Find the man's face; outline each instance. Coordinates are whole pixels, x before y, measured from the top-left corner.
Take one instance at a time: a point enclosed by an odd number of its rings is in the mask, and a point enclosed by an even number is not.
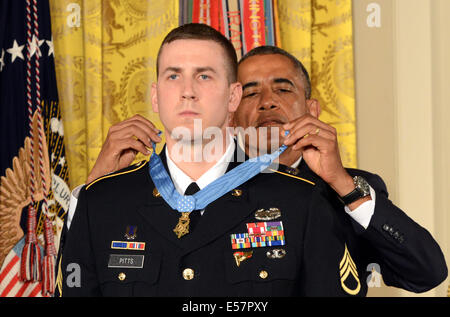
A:
[[[194,119],[202,119],[202,130],[211,127],[217,127],[223,130],[228,124],[230,112],[234,112],[239,104],[241,87],[238,83],[229,83],[227,70],[223,48],[217,43],[213,41],[188,39],[190,40],[176,40],[163,46],[159,61],[159,74],[157,83],[152,85],[152,105],[155,112],[159,113],[161,121],[166,129],[166,139],[176,127],[187,127],[193,134]]]
[[[279,138],[276,138],[281,146],[283,133],[282,125],[291,121],[309,112],[311,108],[311,103],[315,103],[315,101],[306,100],[305,95],[304,86],[299,72],[288,58],[279,54],[270,54],[268,55],[258,55],[250,57],[240,64],[238,70],[238,81],[243,85],[243,94],[241,102],[237,110],[234,115],[234,125],[245,129],[249,127],[255,127],[258,129],[262,127],[267,127],[268,133],[268,146],[270,150],[270,127],[279,127]]]

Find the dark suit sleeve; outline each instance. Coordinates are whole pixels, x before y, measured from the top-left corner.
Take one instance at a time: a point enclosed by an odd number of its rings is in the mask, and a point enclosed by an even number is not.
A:
[[[65,242],[62,251],[62,261],[61,265],[62,279],[62,296],[101,296],[96,272],[95,259],[92,249],[90,228],[88,214],[87,192],[84,187],[80,193],[76,210],[70,229],[65,236]],[[81,283],[76,283],[78,278]]]
[[[367,230],[352,220],[353,225],[357,233],[368,242],[364,251],[372,262],[380,264],[382,277],[386,285],[398,287],[414,292],[423,292],[438,286],[447,276],[447,268],[443,254],[439,246],[428,231],[415,222],[389,200],[387,190],[383,181],[379,176],[365,172],[364,176],[376,193],[375,209]]]

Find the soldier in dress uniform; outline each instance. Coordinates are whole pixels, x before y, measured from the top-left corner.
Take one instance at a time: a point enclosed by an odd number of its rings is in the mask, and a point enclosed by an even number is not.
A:
[[[260,174],[208,205],[200,219],[192,217],[191,233],[178,239],[170,227],[176,220],[176,213],[166,205],[148,175],[148,163],[143,163],[97,179],[82,190],[79,204],[63,254],[62,269],[79,256],[83,259],[82,288],[69,288],[60,280],[63,295],[174,295],[178,296],[213,295],[221,296],[232,295],[255,296],[317,295],[334,296],[367,294],[365,263],[379,263],[386,284],[420,292],[434,287],[446,277],[447,270],[439,247],[428,232],[410,219],[387,199],[386,187],[378,176],[359,170],[344,169],[340,160],[335,130],[317,119],[320,112],[320,105],[310,97],[309,78],[301,63],[287,53],[276,48],[266,47],[252,51],[240,61],[239,81],[243,86],[243,97],[233,122],[240,127],[281,127],[292,132],[287,140],[279,139],[290,147],[279,158],[283,164],[271,174]],[[116,170],[119,166],[107,167],[128,155],[133,159],[132,149],[145,153],[150,140],[160,141],[152,124],[141,117],[135,117],[112,128],[91,176],[95,178],[107,169]],[[178,181],[173,177],[179,172],[164,148],[161,157],[180,193],[188,187],[189,181]],[[123,226],[128,223],[135,230],[131,240],[121,241]],[[134,135],[141,141],[118,142],[116,138],[125,134],[128,141]],[[80,237],[86,234],[88,227],[90,245],[79,243]],[[171,81],[179,79],[181,74],[170,74]],[[224,169],[231,171],[237,164],[230,163]],[[198,91],[183,98],[196,99]],[[114,159],[103,157],[116,150]],[[183,48],[187,40],[176,40],[174,44],[183,42]],[[190,178],[201,182],[203,176]],[[145,196],[150,190],[154,194],[150,197]]]
[[[63,246],[58,287],[63,296],[270,296],[305,295],[342,296],[359,294],[361,282],[351,265],[352,261],[331,206],[320,194],[320,186],[309,180],[290,178],[274,173],[260,173],[236,186],[228,188],[230,183],[215,183],[236,169],[240,172],[231,180],[253,171],[239,170],[241,164],[232,161],[237,153],[235,143],[226,131],[231,113],[235,111],[241,99],[242,87],[236,80],[237,61],[234,49],[228,40],[215,30],[205,25],[192,24],[182,26],[170,32],[163,42],[157,59],[158,79],[152,86],[152,108],[158,113],[165,129],[166,143],[160,158],[156,155],[148,162],[103,177],[92,182],[81,190],[76,211]],[[181,143],[196,152],[195,146],[209,144],[210,140],[196,134],[189,140],[179,140],[175,132],[179,127],[194,133],[195,119],[200,119],[204,130],[213,126],[222,132],[213,142],[224,145],[224,151],[216,151],[211,160],[176,160],[173,149]],[[342,285],[339,265],[342,261],[348,266],[347,279],[353,288],[350,294]],[[79,266],[80,283],[71,283],[73,263]],[[193,213],[186,216],[184,207],[195,204]],[[224,194],[209,203],[208,198],[225,189]],[[199,202],[206,199],[206,206],[196,207]],[[269,219],[264,214],[266,210],[273,210]],[[207,192],[207,185],[218,184]],[[175,209],[172,204],[172,197],[176,197]],[[165,196],[167,185],[170,196]],[[193,200],[186,197],[198,197]]]

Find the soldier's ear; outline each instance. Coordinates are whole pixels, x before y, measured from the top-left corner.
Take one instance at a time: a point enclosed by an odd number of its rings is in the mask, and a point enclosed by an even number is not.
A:
[[[237,109],[240,103],[242,96],[242,86],[239,82],[235,82],[235,83],[230,84],[230,94],[228,106],[228,110],[229,112],[234,113]]]
[[[306,101],[306,105],[308,113],[318,119],[320,115],[321,111],[321,109],[319,101],[315,99],[307,99]]]

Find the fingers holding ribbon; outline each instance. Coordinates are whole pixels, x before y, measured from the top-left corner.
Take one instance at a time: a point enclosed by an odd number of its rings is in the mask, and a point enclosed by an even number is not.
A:
[[[116,171],[129,165],[135,158],[139,151],[144,155],[150,155],[149,149],[152,148],[152,142],[161,142],[161,138],[158,136],[159,131],[152,122],[139,115],[134,116],[111,126],[108,133],[95,164],[88,176],[87,183],[95,179],[108,173]]]
[[[314,172],[333,187],[336,180],[342,179],[346,172],[342,164],[340,157],[336,129],[312,116],[307,114],[283,126],[284,129],[290,129],[291,132],[285,140],[284,144],[291,148],[294,151],[299,151],[307,164]]]
[[[161,142],[161,138],[158,136],[159,131],[152,122],[143,117],[139,115],[135,115],[135,116],[114,125],[109,129],[108,135],[105,143],[106,145],[109,140],[111,144],[115,144],[115,140],[126,140],[132,138],[140,142],[147,147],[150,148],[152,147],[152,142]],[[135,148],[145,154],[149,153],[142,152],[140,148]]]
[[[305,115],[283,126],[283,128],[291,132],[285,140],[284,145],[291,146],[293,150],[299,150],[305,146],[311,145],[316,146],[320,146],[324,142],[328,143],[337,141],[337,134],[335,129],[310,115]]]

